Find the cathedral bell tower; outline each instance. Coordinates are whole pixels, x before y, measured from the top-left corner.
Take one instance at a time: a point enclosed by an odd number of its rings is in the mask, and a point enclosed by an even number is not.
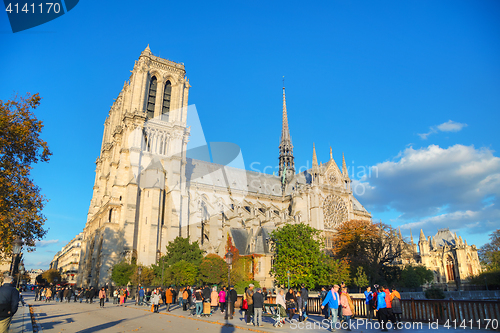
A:
[[[283,107],[282,130],[281,139],[279,147],[280,154],[279,155],[279,175],[281,179],[282,184],[283,191],[286,185],[293,177],[295,173],[295,169],[293,151],[293,147],[289,129],[288,123],[285,94],[285,87],[283,87]]]

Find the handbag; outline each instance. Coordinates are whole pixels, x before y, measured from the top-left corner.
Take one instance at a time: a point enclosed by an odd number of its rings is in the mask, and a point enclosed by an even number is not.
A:
[[[247,310],[248,308],[248,304],[247,300],[243,300],[242,307],[243,310]]]
[[[151,308],[151,312],[154,312],[154,305],[152,305]]]

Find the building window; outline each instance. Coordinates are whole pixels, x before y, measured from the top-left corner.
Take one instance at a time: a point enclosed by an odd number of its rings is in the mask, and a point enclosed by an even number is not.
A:
[[[147,118],[154,118],[154,113],[156,96],[157,86],[157,81],[156,77],[152,76],[150,83],[148,96],[147,111]]]
[[[171,98],[171,94],[172,86],[170,81],[165,82],[163,101],[162,116],[162,120],[167,121],[169,120],[169,115]]]

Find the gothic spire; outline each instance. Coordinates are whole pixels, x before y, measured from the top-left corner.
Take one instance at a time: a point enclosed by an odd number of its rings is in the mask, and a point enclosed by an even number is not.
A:
[[[349,178],[348,171],[345,160],[344,153],[342,153],[342,173],[343,175],[346,179]]]
[[[280,152],[279,159],[279,175],[283,181],[282,182],[283,188],[287,181],[291,179],[295,173],[294,159],[293,152],[293,147],[290,133],[288,125],[287,111],[286,104],[285,92],[285,88],[283,85],[283,103],[282,128],[281,141],[279,147]]]
[[[317,168],[318,166],[318,162],[315,148],[315,144],[313,142],[313,151],[312,166],[313,168]]]
[[[333,155],[332,148],[330,145],[330,160],[333,160]]]
[[[422,229],[421,228],[420,234],[419,241],[426,241],[426,239]]]
[[[410,227],[410,236],[411,242],[413,245],[414,242],[411,229]]]

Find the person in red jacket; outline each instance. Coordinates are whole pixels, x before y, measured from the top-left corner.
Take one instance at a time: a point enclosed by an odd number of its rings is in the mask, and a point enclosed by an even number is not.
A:
[[[104,308],[105,298],[106,300],[106,292],[104,287],[103,286],[99,292],[100,307],[103,308]]]
[[[387,308],[387,316],[395,328],[396,328],[396,319],[393,313],[392,309],[392,305],[391,296],[390,298],[391,293],[387,287],[384,287],[385,297]]]

